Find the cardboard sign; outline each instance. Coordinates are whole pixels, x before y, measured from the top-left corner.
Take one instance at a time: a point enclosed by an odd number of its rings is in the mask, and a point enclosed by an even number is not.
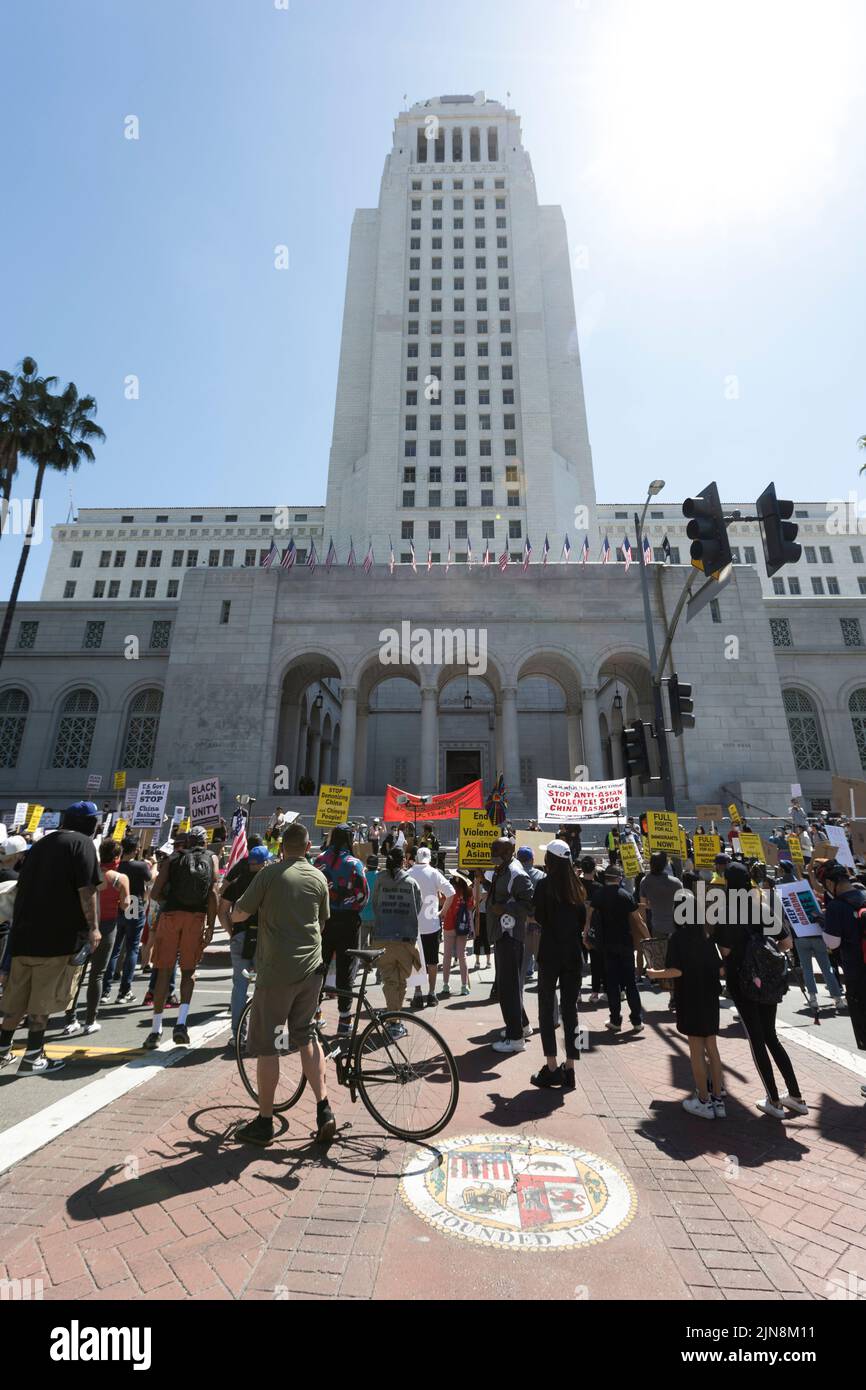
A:
[[[189,792],[190,819],[193,825],[209,826],[218,824],[221,818],[220,811],[220,785],[218,777],[210,777],[189,783]]]
[[[763,860],[765,864],[771,867],[777,867],[779,862],[779,852],[777,846],[770,841],[762,837],[761,841],[763,853]]]
[[[855,868],[854,859],[850,849],[845,831],[842,826],[825,826],[825,832],[831,844],[836,846],[836,858],[838,862],[851,869]]]
[[[165,781],[148,781],[139,783],[134,811],[131,822],[133,828],[157,830],[161,827],[169,790],[169,783]]]
[[[797,865],[802,867],[804,863],[804,857],[802,848],[798,836],[792,835],[787,837],[787,841],[792,861]]]
[[[28,804],[27,813],[27,820],[25,830],[30,833],[34,832],[37,828],[44,812],[44,806],[36,804]]]
[[[728,806],[728,810],[729,816],[733,824],[738,825],[742,823],[742,818],[735,803]]]
[[[111,838],[119,842],[125,837],[127,828],[127,822],[120,818],[116,823],[111,834]]]
[[[643,866],[634,844],[630,841],[624,841],[620,846],[619,851],[623,869],[626,875],[632,879],[643,871]]]
[[[832,780],[831,807],[833,811],[840,813],[851,818],[862,819],[866,818],[866,780],[853,778],[846,778],[833,775]],[[852,808],[852,792],[853,794],[853,811]]]
[[[319,792],[315,821],[317,827],[332,827],[347,822],[351,796],[351,788],[337,785],[321,785]]]
[[[680,852],[679,821],[675,813],[666,811],[662,812],[650,811],[648,815],[649,844],[652,851],[661,850],[679,856]]]
[[[116,791],[124,790],[126,787],[126,781],[127,775],[125,771],[115,771],[113,775],[113,789]]]
[[[855,857],[866,858],[866,822],[862,821],[852,821],[849,826]]]
[[[493,864],[492,845],[502,837],[502,828],[492,823],[485,809],[469,808],[462,808],[459,813],[458,864],[460,869],[487,869]]]
[[[716,856],[722,852],[721,838],[715,834],[706,834],[700,835],[696,834],[693,838],[695,869],[713,869]]]
[[[625,780],[597,781],[556,781],[538,778],[537,783],[537,821],[548,824],[573,824],[589,818],[615,815],[626,810],[626,793]]]
[[[518,830],[516,834],[516,848],[527,847],[532,848],[536,865],[540,866],[544,856],[544,848],[554,837],[549,832],[537,831]]]
[[[717,823],[721,821],[723,812],[721,804],[706,804],[696,806],[696,813],[697,823],[702,824],[706,824],[710,822]]]
[[[87,779],[86,790],[91,791],[99,791],[102,783],[102,778],[101,774],[90,774]]]
[[[751,858],[763,860],[763,847],[761,838],[758,834],[750,832],[741,832],[739,837],[741,852],[747,858]]]
[[[19,802],[16,803],[12,826],[15,831],[25,824],[28,816],[28,803]]]

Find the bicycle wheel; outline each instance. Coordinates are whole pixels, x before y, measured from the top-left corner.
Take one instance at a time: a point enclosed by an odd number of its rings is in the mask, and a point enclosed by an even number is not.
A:
[[[369,1113],[387,1130],[399,1138],[420,1140],[440,1132],[453,1116],[459,1093],[459,1082],[455,1061],[446,1043],[430,1024],[411,1013],[384,1012],[377,1014],[361,1035],[356,1046],[356,1077],[359,1094]],[[389,1028],[401,1025],[405,1032],[400,1038],[392,1038]]]
[[[274,1101],[274,1112],[285,1112],[296,1104],[305,1088],[306,1082],[298,1052],[286,1050],[280,1053],[280,1074]],[[258,1102],[256,1059],[248,1056],[246,1048],[252,1004],[251,999],[242,1013],[237,1035],[236,1054],[238,1067],[243,1085],[253,1101]]]

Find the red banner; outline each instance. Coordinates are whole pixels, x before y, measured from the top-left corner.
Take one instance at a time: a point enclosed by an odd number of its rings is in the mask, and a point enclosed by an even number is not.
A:
[[[414,820],[429,821],[457,819],[461,808],[482,809],[484,804],[482,782],[479,780],[468,784],[457,791],[423,798],[406,792],[391,785],[387,786],[382,818],[387,822]]]

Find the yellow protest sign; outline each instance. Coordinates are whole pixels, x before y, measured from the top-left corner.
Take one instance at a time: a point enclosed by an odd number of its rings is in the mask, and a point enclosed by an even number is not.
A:
[[[111,831],[111,838],[119,843],[123,839],[126,833],[127,823],[124,819],[120,819],[115,824]]]
[[[642,867],[641,862],[634,844],[630,841],[625,841],[620,846],[620,856],[625,874],[629,877],[634,877],[642,872]]]
[[[28,810],[27,821],[25,827],[25,831],[31,833],[37,829],[45,808],[41,805],[35,804],[28,804]]]
[[[685,831],[681,826],[679,830],[680,842],[680,853],[682,858],[685,859],[688,857],[688,850]]]
[[[790,835],[787,838],[791,859],[799,866],[803,866],[804,862],[804,857],[802,848],[799,839],[796,835]]]
[[[191,822],[189,817],[185,817],[180,823],[179,827],[179,831],[184,832],[188,832],[191,827]]]
[[[742,823],[742,818],[736,805],[731,803],[728,808],[730,818],[733,824],[738,825]]]
[[[763,846],[761,838],[758,834],[749,832],[741,832],[739,837],[742,854],[747,858],[754,858],[763,861],[764,857]]]
[[[650,857],[650,842],[646,835],[641,837],[642,847],[642,855],[645,862]]]
[[[320,788],[315,820],[315,826],[320,827],[333,827],[347,821],[351,796],[351,788],[337,785],[322,785]]]
[[[486,869],[493,863],[492,846],[502,836],[501,828],[492,822],[484,808],[460,808],[459,813],[458,862],[460,869]]]
[[[126,787],[126,771],[116,771],[113,775],[113,787],[115,791],[124,790]]]
[[[649,845],[652,851],[662,850],[675,855],[680,855],[680,841],[678,816],[674,813],[666,811],[662,812],[650,811],[648,815]]]
[[[722,849],[720,836],[712,834],[703,834],[693,836],[694,856],[695,869],[705,868],[710,869],[714,868],[715,857],[720,854]]]

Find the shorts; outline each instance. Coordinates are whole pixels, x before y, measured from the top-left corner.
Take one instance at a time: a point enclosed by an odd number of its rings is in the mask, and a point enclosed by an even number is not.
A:
[[[27,1015],[50,1015],[66,1011],[74,998],[83,967],[72,964],[69,954],[55,957],[14,956],[12,960],[9,977],[0,1002],[0,1014],[12,1017]]]
[[[299,982],[290,984],[265,984],[257,983],[250,1012],[246,1052],[249,1057],[281,1056],[286,1050],[285,1029],[288,1024],[288,1048],[294,1049],[311,1042],[313,1037],[313,1021],[318,1009],[322,982],[321,967]]]
[[[194,971],[203,955],[206,913],[177,910],[169,912],[161,912],[158,919],[151,963],[157,970],[172,970],[179,953],[181,971]]]
[[[429,967],[438,964],[439,958],[439,950],[441,934],[441,930],[439,929],[433,932],[421,934],[421,941],[425,964]]]

